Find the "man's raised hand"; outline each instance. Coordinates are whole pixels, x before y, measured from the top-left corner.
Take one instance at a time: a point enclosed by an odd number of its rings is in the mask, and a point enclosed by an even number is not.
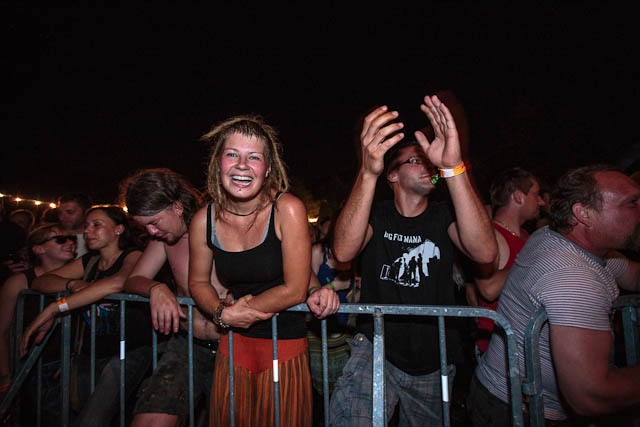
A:
[[[387,106],[382,106],[377,108],[365,117],[361,133],[362,153],[362,167],[364,172],[369,173],[377,177],[381,175],[384,169],[384,156],[387,151],[404,137],[404,133],[395,133],[403,128],[403,123],[398,122],[389,124],[390,122],[398,117],[398,113],[394,111],[389,112]]]
[[[435,96],[425,96],[424,103],[420,107],[422,111],[426,114],[433,128],[435,137],[430,143],[422,131],[415,131],[416,138],[422,147],[429,160],[436,166],[443,169],[449,169],[457,167],[462,161],[460,143],[458,133],[454,119],[449,109]]]

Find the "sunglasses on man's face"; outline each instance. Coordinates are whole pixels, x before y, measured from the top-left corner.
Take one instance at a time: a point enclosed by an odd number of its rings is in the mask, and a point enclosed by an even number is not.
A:
[[[41,244],[54,240],[58,244],[63,244],[67,242],[69,240],[76,244],[77,240],[77,236],[73,235],[58,235],[53,237],[52,237],[42,242]]]

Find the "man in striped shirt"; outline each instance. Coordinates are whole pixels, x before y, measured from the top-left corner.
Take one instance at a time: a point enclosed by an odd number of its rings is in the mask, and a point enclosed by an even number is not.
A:
[[[540,347],[545,419],[557,421],[563,420],[573,415],[596,415],[609,413],[640,404],[640,367],[613,368],[608,365],[612,347],[610,318],[611,306],[619,293],[618,286],[636,292],[640,292],[640,264],[628,260],[614,251],[621,249],[637,250],[640,246],[640,186],[623,174],[607,166],[592,166],[571,170],[559,180],[551,198],[551,226],[536,231],[527,242],[512,267],[502,292],[498,311],[510,321],[517,338],[521,372],[524,372],[523,340],[528,321],[538,308],[545,307],[550,323],[544,327],[540,339]],[[487,352],[480,362],[471,386],[469,398],[472,419],[475,425],[511,425],[504,340],[502,333],[494,333]]]

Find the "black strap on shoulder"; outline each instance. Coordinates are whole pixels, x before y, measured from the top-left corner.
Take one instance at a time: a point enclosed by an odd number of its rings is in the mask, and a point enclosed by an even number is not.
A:
[[[206,237],[207,244],[211,247],[213,245],[212,238],[212,209],[211,204],[208,204],[207,208],[206,229],[207,236]]]
[[[101,255],[96,255],[91,257],[86,266],[84,272],[83,280],[91,283],[91,282],[95,281],[95,277],[97,276],[97,265]]]

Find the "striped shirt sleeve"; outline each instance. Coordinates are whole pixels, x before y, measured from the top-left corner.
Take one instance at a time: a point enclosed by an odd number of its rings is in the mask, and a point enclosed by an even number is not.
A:
[[[612,298],[601,278],[592,272],[577,268],[567,268],[556,271],[542,282],[539,294],[540,301],[546,310],[551,325],[568,326],[595,330],[610,331],[610,324],[609,315],[612,302]]]
[[[628,268],[629,264],[629,260],[626,258],[610,258],[606,260],[606,269],[611,273],[614,278],[618,278],[625,273]]]

